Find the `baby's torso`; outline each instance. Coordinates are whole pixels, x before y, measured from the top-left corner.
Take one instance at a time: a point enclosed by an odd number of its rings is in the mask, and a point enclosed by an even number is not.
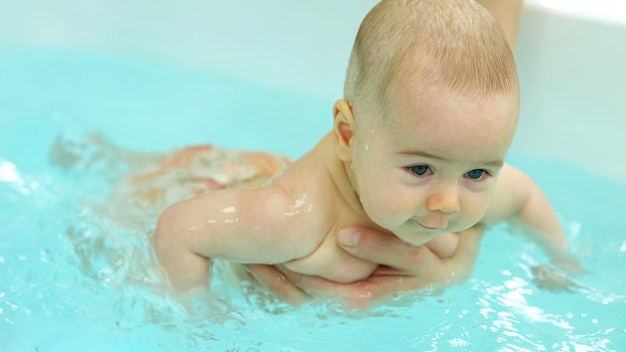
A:
[[[176,151],[161,158],[160,163],[132,177],[117,188],[111,200],[125,203],[123,209],[135,209],[137,213],[151,212],[158,215],[168,204],[190,197],[202,195],[221,189],[262,186],[275,174],[284,171],[278,178],[295,187],[294,202],[298,201],[299,193],[314,194],[312,207],[319,210],[305,218],[298,233],[305,255],[276,265],[284,273],[292,272],[344,283],[354,282],[368,278],[380,268],[379,264],[362,260],[347,253],[337,243],[338,233],[343,227],[360,226],[376,229],[376,225],[370,221],[356,200],[348,203],[339,188],[350,188],[336,184],[342,175],[344,165],[335,157],[333,136],[326,136],[311,152],[287,168],[288,159],[276,154],[219,149],[208,145],[191,147]],[[451,253],[456,247],[454,239],[450,241],[441,236],[447,252]]]
[[[299,235],[303,238],[304,251],[308,254],[277,266],[280,270],[315,276],[338,282],[352,282],[366,278],[374,272],[379,265],[361,260],[348,254],[339,247],[336,241],[337,232],[343,227],[356,225],[373,226],[343,203],[336,190],[331,175],[339,165],[335,163],[328,166],[329,154],[333,153],[331,142],[327,136],[315,149],[291,165],[285,158],[275,154],[221,149],[208,145],[189,147],[166,155],[160,159],[160,163],[153,166],[127,180],[117,188],[112,201],[124,202],[124,209],[134,208],[140,213],[150,212],[158,215],[167,205],[189,197],[198,196],[222,189],[246,187],[262,187],[273,174],[284,172],[278,176],[301,192],[294,192],[294,202],[298,201],[299,193],[316,194],[314,207],[322,210],[323,215],[307,217]]]
[[[348,226],[362,225],[355,218],[355,222],[340,222],[327,233],[323,237],[319,245],[315,248],[306,256],[292,260],[276,266],[282,271],[288,270],[301,274],[319,277],[332,281],[344,283],[349,283],[359,281],[370,277],[376,270],[380,266],[376,263],[368,262],[353,256],[342,249],[337,242],[337,233],[341,227]]]
[[[301,238],[305,255],[277,265],[278,269],[284,272],[289,271],[342,283],[351,283],[366,279],[376,273],[389,274],[393,269],[355,257],[342,249],[338,243],[339,231],[347,227],[360,226],[393,236],[393,234],[375,224],[365,212],[347,176],[344,163],[336,157],[334,136],[328,135],[309,153],[292,165],[287,171],[273,182],[279,182],[291,191],[294,200],[306,193],[313,202],[308,205],[308,209],[315,209],[300,225],[297,235]],[[443,259],[452,256],[458,245],[458,234],[446,233],[438,236],[425,244],[434,254]]]
[[[372,275],[380,265],[366,261],[358,258],[344,251],[337,242],[339,231],[343,228],[351,226],[377,227],[367,216],[362,209],[352,188],[346,184],[344,164],[334,157],[334,144],[331,136],[327,136],[309,153],[295,163],[281,177],[280,182],[285,182],[294,187],[292,192],[294,198],[301,193],[313,194],[311,208],[315,209],[302,225],[302,230],[299,234],[303,239],[303,245],[308,246],[305,255],[276,266],[282,271],[288,270],[301,274],[314,276],[341,283],[350,283],[365,279]],[[353,195],[347,197],[346,192]]]

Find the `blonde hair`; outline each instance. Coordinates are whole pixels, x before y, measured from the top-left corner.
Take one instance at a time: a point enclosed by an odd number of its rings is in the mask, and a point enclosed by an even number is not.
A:
[[[386,114],[387,98],[386,93],[390,82],[396,77],[419,77],[421,84],[439,84],[461,93],[478,94],[518,92],[518,82],[513,54],[503,31],[495,19],[480,5],[471,0],[383,0],[370,11],[361,24],[351,54],[344,86],[344,98],[356,109],[378,109],[377,113]]]

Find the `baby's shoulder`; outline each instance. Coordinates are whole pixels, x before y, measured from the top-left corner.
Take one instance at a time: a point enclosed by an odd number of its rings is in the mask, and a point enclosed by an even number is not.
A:
[[[296,161],[288,168],[283,172],[272,180],[269,186],[275,188],[282,196],[289,205],[292,208],[307,212],[309,218],[318,223],[328,222],[334,211],[335,201],[338,192],[331,174],[325,164],[307,155]]]
[[[283,172],[278,175],[273,181],[288,190],[293,189],[298,190],[298,192],[305,191],[311,192],[315,191],[325,195],[333,192],[334,182],[332,166],[324,155],[315,149],[295,161]]]

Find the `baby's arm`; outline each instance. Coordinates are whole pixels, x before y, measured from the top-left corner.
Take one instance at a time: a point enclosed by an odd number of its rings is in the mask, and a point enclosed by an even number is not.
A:
[[[548,199],[538,186],[525,174],[519,170],[509,165],[505,165],[502,169],[499,176],[495,194],[484,220],[488,223],[492,223],[509,220],[516,217],[534,230],[526,231],[531,239],[543,247],[554,263],[561,266],[574,265],[572,256],[568,252],[568,243],[558,218]]]
[[[241,263],[281,263],[306,254],[307,241],[298,237],[298,229],[302,227],[302,215],[289,213],[289,197],[278,187],[269,186],[264,188],[221,191],[175,204],[166,209],[160,216],[153,240],[156,253],[161,264],[166,271],[173,286],[181,293],[207,284],[210,273],[210,258],[220,258]]]

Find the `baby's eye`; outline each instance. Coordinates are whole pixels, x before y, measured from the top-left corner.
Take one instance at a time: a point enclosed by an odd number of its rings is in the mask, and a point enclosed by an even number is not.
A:
[[[430,167],[426,165],[412,165],[414,166],[409,166],[405,168],[411,173],[417,176],[423,176],[429,172],[430,171]]]
[[[489,178],[489,174],[486,170],[482,169],[476,169],[469,171],[464,175],[468,178],[475,181],[480,181],[485,180],[488,176]]]

